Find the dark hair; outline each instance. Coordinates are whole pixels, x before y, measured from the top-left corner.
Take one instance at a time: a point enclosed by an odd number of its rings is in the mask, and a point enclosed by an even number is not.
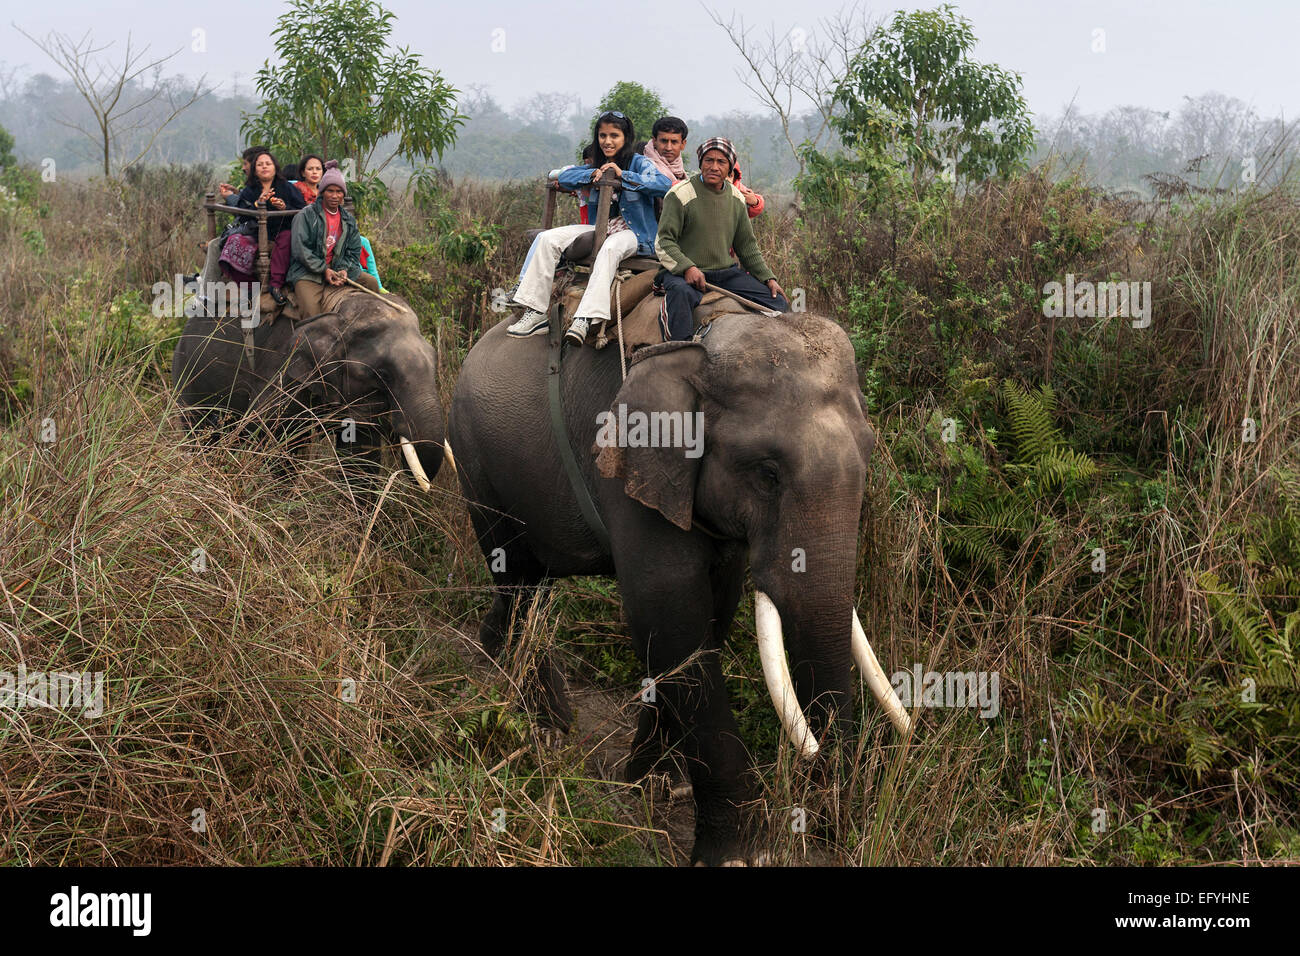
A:
[[[593,126],[593,134],[590,146],[591,155],[587,161],[589,166],[596,168],[608,161],[613,161],[621,169],[626,169],[630,166],[634,153],[635,130],[631,120],[618,111],[607,111],[598,116]],[[599,142],[599,129],[600,125],[614,125],[623,132],[624,140],[622,148],[611,160],[605,160]]]
[[[268,149],[258,149],[250,159],[250,165],[246,180],[245,186],[260,182],[257,177],[256,170],[256,164],[261,155],[266,155],[270,157],[274,166],[274,174],[272,182],[284,180],[279,163],[275,156]]]
[[[263,152],[269,151],[266,146],[250,146],[243,151],[241,155],[241,161],[247,161],[251,163],[255,161],[256,156]]]
[[[656,138],[661,133],[678,133],[685,140],[688,134],[688,128],[682,120],[673,116],[665,116],[656,120],[652,127],[651,138]]]
[[[291,164],[284,167],[281,172],[285,181],[294,181],[300,179],[298,164]]]
[[[322,157],[315,154],[305,154],[299,161],[297,168],[300,175],[296,178],[303,178],[305,174],[305,168],[309,160],[316,159],[320,164],[322,168],[322,176],[325,170],[325,162]]]

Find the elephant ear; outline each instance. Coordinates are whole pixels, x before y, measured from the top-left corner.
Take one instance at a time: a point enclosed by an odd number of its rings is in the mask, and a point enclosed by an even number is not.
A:
[[[339,325],[339,316],[331,314],[323,314],[311,322],[299,326],[295,331],[286,365],[285,378],[289,381],[313,386],[313,390],[319,389],[322,382],[331,379],[330,366],[333,361],[342,358],[343,337]]]
[[[609,413],[612,417],[606,425],[612,438],[622,420],[628,422],[627,435],[617,435],[615,442],[598,440],[597,468],[603,477],[624,479],[624,492],[635,500],[658,511],[675,525],[685,530],[691,529],[695,488],[701,457],[689,458],[684,447],[648,447],[648,426],[651,416],[680,413],[683,424],[700,409],[700,390],[696,383],[707,358],[705,349],[697,343],[680,343],[681,347],[651,355],[632,365]],[[635,424],[639,422],[647,424],[638,434]]]
[[[331,369],[343,355],[343,340],[337,315],[327,313],[294,327],[287,354],[283,362],[281,384],[269,383],[257,405],[259,410],[269,410],[270,406],[284,403],[305,389],[321,400],[328,400],[328,391],[338,391],[339,370]]]

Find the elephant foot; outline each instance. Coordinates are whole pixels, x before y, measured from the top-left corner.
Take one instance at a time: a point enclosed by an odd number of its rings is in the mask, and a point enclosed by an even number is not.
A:
[[[753,862],[760,857],[760,852],[738,837],[724,841],[702,841],[698,835],[691,856],[692,866],[741,866],[760,865]],[[764,852],[761,856],[766,859],[768,855]]]
[[[625,782],[643,785],[655,798],[665,798],[670,801],[692,798],[693,788],[689,777],[675,755],[665,750],[662,740],[655,731],[653,709],[647,708],[642,713],[639,727],[631,748],[626,766]]]
[[[663,756],[662,751],[656,745],[648,748],[634,746],[629,754],[624,770],[624,780],[630,784],[644,784],[652,781],[655,776],[666,776],[664,769],[659,767],[659,763]]]
[[[697,838],[696,847],[692,854],[692,867],[720,866],[725,867],[768,867],[773,865],[774,856],[770,850],[757,848],[751,841],[739,840],[728,849],[719,848],[713,849],[706,847],[701,849]]]
[[[710,866],[735,865],[742,860],[741,865],[749,865],[766,856],[763,823],[754,803],[737,794],[728,800],[716,791],[707,794],[701,800],[701,788],[695,788],[696,804],[695,840],[690,862]]]
[[[695,844],[690,853],[690,865],[695,866],[735,866],[737,861],[746,861],[757,852],[752,835],[735,827],[699,826],[699,813],[695,818]]]
[[[771,865],[772,856],[769,851],[764,850],[758,852],[750,858],[734,858],[725,860],[719,865],[723,867],[763,867]],[[704,867],[709,865],[700,860],[692,865],[696,867]]]
[[[638,784],[657,800],[665,800],[670,803],[692,799],[694,790],[691,782],[675,761],[666,758],[645,772],[634,775],[630,767],[625,779],[629,783]]]

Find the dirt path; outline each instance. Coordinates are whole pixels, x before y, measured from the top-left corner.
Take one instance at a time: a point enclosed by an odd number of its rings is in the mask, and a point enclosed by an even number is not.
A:
[[[570,691],[575,711],[574,727],[565,746],[577,746],[582,752],[585,766],[594,777],[622,784],[635,728],[635,711],[629,703],[590,684],[571,678]],[[619,787],[614,792],[615,799],[623,808],[626,822],[645,826],[648,807],[650,825],[659,833],[645,838],[657,844],[655,848],[661,858],[682,865],[687,864],[694,837],[694,806],[688,783],[679,776],[673,781],[666,775],[657,775],[640,788]]]
[[[687,780],[679,773],[657,775],[641,787],[629,787],[624,780],[624,771],[635,729],[636,701],[619,697],[571,673],[567,675],[574,716],[572,729],[560,743],[558,755],[581,760],[584,770],[593,778],[610,782],[609,794],[618,822],[643,829],[636,839],[658,858],[676,865],[687,865],[694,836],[694,805]],[[437,629],[448,639],[470,675],[481,682],[500,683],[500,671],[468,633],[444,623]]]

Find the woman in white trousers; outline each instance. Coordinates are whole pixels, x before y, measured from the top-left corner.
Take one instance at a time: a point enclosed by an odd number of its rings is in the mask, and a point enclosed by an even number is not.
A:
[[[588,164],[566,168],[557,177],[561,185],[575,189],[589,185],[610,170],[620,181],[620,196],[611,209],[606,238],[593,263],[587,286],[565,337],[579,345],[585,340],[591,322],[610,318],[610,290],[620,262],[638,252],[652,256],[657,223],[654,218],[653,199],[665,195],[673,183],[650,160],[632,150],[634,132],[631,122],[621,112],[611,111],[600,115],[594,124],[592,158]],[[529,310],[506,330],[511,336],[523,337],[546,332],[555,270],[563,250],[578,237],[595,228],[591,225],[572,225],[547,230],[537,235],[513,302]],[[598,190],[592,189],[588,204],[589,220],[595,221]]]

